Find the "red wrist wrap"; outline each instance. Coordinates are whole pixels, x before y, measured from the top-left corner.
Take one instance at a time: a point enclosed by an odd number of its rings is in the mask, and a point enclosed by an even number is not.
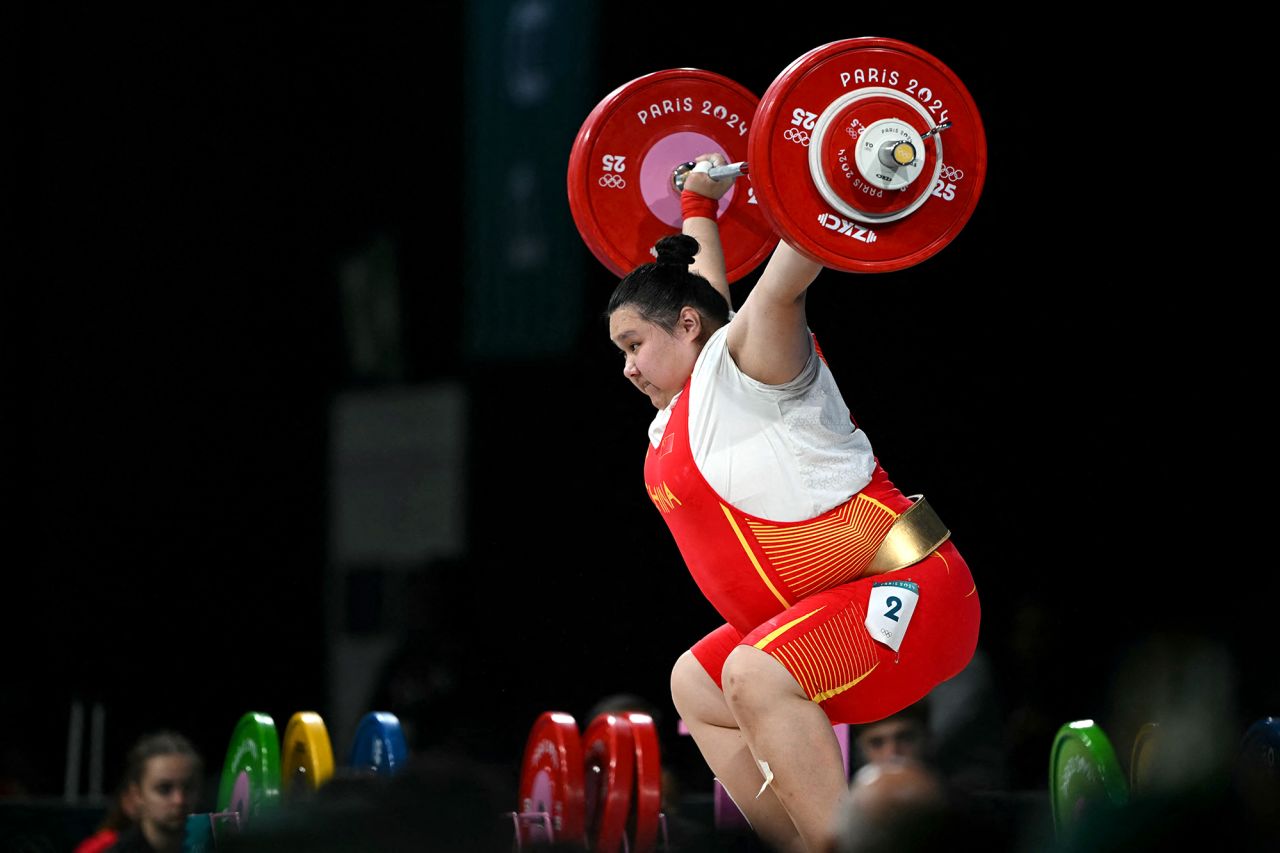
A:
[[[681,202],[682,218],[687,219],[695,217],[703,217],[715,220],[718,212],[718,201],[691,191],[686,190],[681,193]]]

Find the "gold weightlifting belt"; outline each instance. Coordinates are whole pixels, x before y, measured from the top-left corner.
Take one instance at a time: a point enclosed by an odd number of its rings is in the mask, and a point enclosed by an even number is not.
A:
[[[926,558],[949,538],[950,532],[924,497],[914,495],[915,503],[896,518],[867,568],[865,574],[878,574],[897,570],[914,564]]]

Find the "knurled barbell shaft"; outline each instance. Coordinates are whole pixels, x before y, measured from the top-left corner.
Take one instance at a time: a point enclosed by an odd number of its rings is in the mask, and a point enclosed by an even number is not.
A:
[[[745,160],[740,162],[728,164],[718,167],[714,167],[707,172],[708,176],[714,180],[721,180],[727,177],[731,177],[735,178],[742,175],[749,174],[748,164]]]

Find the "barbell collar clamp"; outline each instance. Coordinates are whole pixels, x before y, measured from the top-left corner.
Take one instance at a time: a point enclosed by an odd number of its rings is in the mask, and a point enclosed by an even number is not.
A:
[[[952,122],[948,120],[936,125],[931,129],[923,134],[922,134],[921,139],[927,139],[934,135],[951,128],[952,126]]]

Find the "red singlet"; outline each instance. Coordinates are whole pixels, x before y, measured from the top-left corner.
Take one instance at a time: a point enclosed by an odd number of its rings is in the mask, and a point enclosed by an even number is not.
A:
[[[688,440],[689,386],[687,382],[657,448],[649,445],[645,468],[646,489],[672,532],[692,576],[707,599],[728,623],[694,646],[694,653],[718,685],[725,656],[738,644],[754,645],[778,659],[835,722],[866,722],[880,719],[922,698],[934,685],[958,673],[969,661],[976,646],[979,618],[978,596],[967,567],[950,540],[921,562],[895,572],[859,579],[895,518],[911,505],[877,464],[870,484],[842,504],[813,519],[796,522],[769,521],[732,508],[708,484],[696,466]],[[872,639],[863,625],[872,583],[888,580],[916,582],[920,589],[917,606],[898,652]]]

